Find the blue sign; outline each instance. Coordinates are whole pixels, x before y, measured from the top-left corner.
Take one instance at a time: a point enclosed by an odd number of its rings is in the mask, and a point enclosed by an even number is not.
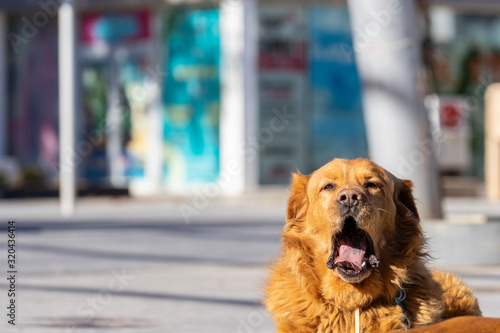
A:
[[[349,158],[366,157],[367,153],[366,137],[362,109],[361,88],[354,57],[351,52],[346,52],[352,49],[352,38],[349,20],[348,9],[341,7],[318,7],[309,11],[309,59],[312,111],[312,123],[313,169],[318,168],[335,157]]]

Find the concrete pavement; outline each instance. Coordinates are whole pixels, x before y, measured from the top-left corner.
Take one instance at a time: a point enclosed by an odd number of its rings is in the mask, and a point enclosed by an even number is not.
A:
[[[280,246],[279,234],[282,228],[285,213],[286,195],[285,191],[273,191],[262,196],[247,196],[245,200],[215,198],[208,201],[208,205],[197,204],[190,199],[162,200],[144,200],[96,198],[81,201],[75,217],[66,219],[59,216],[57,202],[53,200],[0,201],[0,212],[4,221],[0,227],[1,251],[7,255],[7,219],[15,219],[17,235],[16,326],[7,325],[6,306],[2,305],[5,313],[1,316],[0,331],[5,332],[233,332],[274,332],[274,326],[260,304],[262,285],[266,275],[265,264],[275,256]],[[475,291],[485,316],[500,317],[500,266],[462,266],[444,267],[461,276]],[[469,205],[451,200],[445,203],[445,210],[449,213],[489,212],[489,216],[500,216],[500,210],[496,203],[478,202]],[[7,279],[0,281],[0,304],[9,304]],[[188,219],[180,207],[194,209]],[[0,265],[5,275],[7,270],[5,258]]]
[[[57,204],[51,201],[1,202],[2,215],[16,219],[18,268],[17,289],[17,326],[11,328],[4,319],[0,326],[2,332],[129,332],[246,332],[250,329],[256,332],[273,332],[272,324],[260,305],[261,285],[265,275],[264,265],[279,249],[279,233],[282,219],[271,212],[272,208],[257,207],[208,207],[187,222],[179,213],[177,206],[133,201],[125,203],[121,200],[95,201],[83,201],[76,216],[69,220],[57,216]],[[4,279],[0,284],[0,304],[8,304],[7,287]],[[7,252],[5,242],[7,233],[2,233],[2,251]],[[2,261],[2,271],[7,271]]]

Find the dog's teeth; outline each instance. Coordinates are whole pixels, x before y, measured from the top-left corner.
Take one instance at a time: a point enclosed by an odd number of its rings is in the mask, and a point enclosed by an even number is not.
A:
[[[366,267],[366,262],[364,261],[361,266],[364,267]]]

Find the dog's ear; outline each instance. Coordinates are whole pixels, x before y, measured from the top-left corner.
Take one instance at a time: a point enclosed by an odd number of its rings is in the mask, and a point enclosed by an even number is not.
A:
[[[426,256],[425,247],[425,240],[421,226],[419,217],[412,191],[412,181],[397,179],[395,191],[396,217],[396,248],[391,251],[394,253],[399,253],[402,258],[414,258]]]
[[[299,220],[304,218],[306,214],[308,205],[307,189],[309,178],[309,176],[303,175],[299,172],[293,174],[292,179],[291,185],[290,196],[288,201],[287,214],[287,221],[294,220]]]
[[[396,206],[398,215],[408,218],[408,217],[420,220],[418,212],[416,207],[415,200],[412,193],[413,183],[409,180],[402,179],[398,179],[395,190],[396,192]]]

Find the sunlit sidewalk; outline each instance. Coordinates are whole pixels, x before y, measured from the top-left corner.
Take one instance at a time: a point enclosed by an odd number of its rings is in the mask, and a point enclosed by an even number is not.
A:
[[[9,216],[17,220],[17,258],[18,270],[16,304],[16,327],[7,324],[7,316],[0,324],[0,331],[5,332],[230,332],[274,332],[274,327],[269,316],[260,304],[266,274],[265,265],[279,252],[281,231],[285,215],[286,193],[281,196],[274,194],[261,203],[258,197],[242,200],[216,198],[186,221],[179,212],[180,205],[192,202],[184,199],[178,201],[95,198],[81,200],[75,219],[66,220],[58,216],[57,200],[0,201],[0,208],[6,221]],[[459,275],[474,289],[485,316],[500,316],[500,266],[466,266],[445,268]],[[444,207],[451,212],[471,213],[474,207],[495,217],[498,207],[487,202],[470,203],[468,209],[464,203],[450,199]],[[7,304],[7,279],[0,282],[0,303]],[[6,232],[1,231],[1,252],[6,253]]]

